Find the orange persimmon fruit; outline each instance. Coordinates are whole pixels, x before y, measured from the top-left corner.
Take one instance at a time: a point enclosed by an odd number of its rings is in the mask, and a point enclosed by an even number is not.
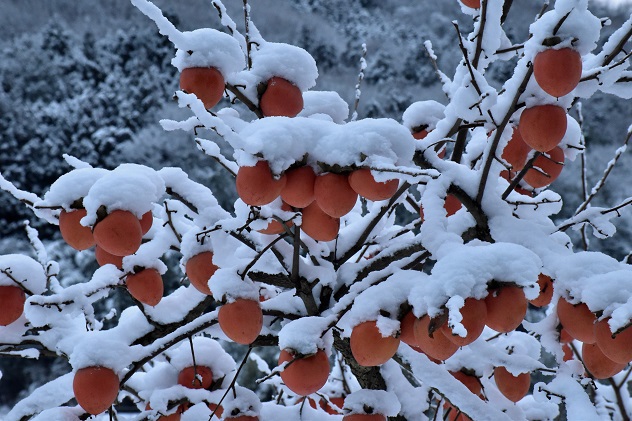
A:
[[[463,318],[461,322],[466,330],[467,332],[465,338],[453,333],[448,323],[443,324],[439,330],[445,337],[456,345],[461,346],[467,345],[475,341],[480,336],[484,329],[488,318],[488,312],[485,301],[472,298],[467,298],[465,301],[464,306],[459,310]]]
[[[350,345],[352,353],[358,364],[366,367],[371,366],[377,366],[382,364],[389,360],[396,352],[400,343],[400,339],[392,336],[388,336],[384,337],[380,332],[375,321],[365,321],[355,326],[352,330],[350,338]]]
[[[87,213],[85,209],[79,209],[68,212],[62,209],[59,218],[59,228],[63,239],[73,248],[80,251],[85,250],[93,246],[95,243],[91,228],[80,224],[80,221]]]
[[[533,74],[538,85],[547,93],[555,97],[561,97],[571,92],[580,82],[582,71],[582,61],[581,56],[577,51],[570,48],[554,49],[550,48],[536,54],[533,63]]]
[[[516,376],[512,375],[504,366],[499,366],[494,369],[494,376],[495,382],[499,390],[506,398],[515,403],[520,400],[528,393],[531,381],[531,377],[530,373],[522,373]]]
[[[553,284],[552,280],[549,276],[542,274],[539,274],[537,283],[538,283],[540,289],[540,293],[537,298],[529,301],[532,305],[538,307],[542,307],[548,305],[551,301],[553,294]]]
[[[506,333],[514,330],[521,324],[526,314],[528,303],[526,298],[522,289],[516,286],[508,285],[497,289],[490,290],[488,295],[485,299],[485,303],[487,307],[487,326],[496,331]]]
[[[108,264],[112,264],[118,268],[118,269],[122,269],[123,256],[116,256],[112,254],[107,252],[97,245],[95,248],[95,256],[97,263],[101,266]]]
[[[0,308],[2,309],[0,312],[0,326],[6,326],[14,322],[20,318],[24,310],[24,306],[26,298],[25,293],[21,287],[10,285],[0,286]]]
[[[105,367],[95,366],[78,369],[74,375],[73,384],[73,391],[78,404],[87,412],[94,415],[100,414],[107,410],[115,401],[119,391],[119,377],[112,369]]]
[[[267,83],[267,87],[261,97],[259,105],[262,113],[265,117],[274,116],[278,116],[293,117],[300,113],[303,108],[303,98],[301,90],[295,85],[286,79],[279,77],[271,77]]]
[[[350,175],[348,180],[351,187],[355,192],[369,200],[374,201],[379,201],[389,199],[394,195],[397,190],[399,183],[397,179],[394,179],[383,182],[377,182],[371,173],[370,169],[366,168],[354,170]]]
[[[608,358],[602,351],[597,344],[582,343],[582,360],[588,372],[594,377],[598,379],[605,379],[613,376],[625,368],[627,364],[618,363]]]
[[[549,151],[558,145],[565,135],[567,127],[567,118],[565,109],[555,105],[539,105],[525,109],[522,113],[519,121],[518,128],[525,143],[534,149],[541,152],[545,152]]]
[[[527,157],[532,148],[525,143],[518,129],[514,126],[512,136],[505,147],[502,152],[501,158],[511,165],[513,171],[521,171],[527,161]]]
[[[415,320],[414,332],[418,347],[421,351],[430,357],[439,360],[445,360],[454,354],[459,347],[443,334],[440,327],[435,330],[431,336],[428,329],[431,321],[430,317],[427,315]]]
[[[225,82],[223,76],[220,71],[213,67],[191,67],[183,69],[180,75],[180,89],[189,93],[193,93],[203,102],[206,109],[210,109],[219,103],[223,95],[225,87]]]
[[[318,350],[314,355],[295,358],[295,354],[287,350],[282,350],[278,360],[279,366],[285,362],[291,363],[279,374],[286,386],[296,394],[304,396],[317,392],[326,384],[330,369],[329,360],[327,356],[323,350]]]
[[[547,186],[557,179],[561,173],[564,167],[564,152],[560,147],[556,147],[546,153],[547,157],[543,154],[539,156],[534,160],[533,165],[526,173],[523,179],[531,186],[535,188],[539,188]]]
[[[283,201],[289,205],[298,208],[303,208],[314,202],[314,184],[316,177],[314,170],[309,166],[297,167],[286,172],[286,183],[280,194]]]
[[[149,211],[144,214],[143,215],[139,221],[141,226],[141,230],[144,236],[151,228],[153,224],[153,215],[151,211]]]
[[[347,174],[326,173],[317,176],[314,185],[314,193],[315,201],[323,212],[334,218],[339,218],[347,214],[355,205],[359,194],[355,192],[349,183],[349,178]]]
[[[332,241],[337,237],[340,226],[340,222],[339,218],[335,218],[328,215],[319,207],[317,203],[314,202],[302,210],[302,230],[309,236],[315,240],[320,241]]]
[[[617,363],[626,364],[632,361],[632,329],[628,327],[619,332],[615,336],[611,331],[608,323],[609,318],[597,322],[594,326],[596,344],[607,358]]]
[[[191,389],[207,389],[211,386],[213,379],[213,375],[212,371],[209,367],[199,365],[186,367],[179,372],[177,382],[181,385]]]
[[[199,291],[207,295],[212,295],[212,294],[208,285],[208,281],[218,268],[212,261],[213,257],[213,253],[209,251],[204,251],[188,259],[185,265],[186,274],[193,286]]]
[[[596,322],[596,318],[585,303],[580,303],[576,305],[571,304],[561,296],[557,304],[557,314],[561,324],[570,336],[585,343],[592,344],[596,342],[594,327],[594,323]]]
[[[270,235],[282,234],[285,230],[283,224],[276,219],[273,218],[268,224],[265,229],[258,230],[259,233]],[[284,211],[292,211],[291,207],[286,203],[282,203],[281,208]],[[290,220],[284,223],[289,227],[293,227],[293,221]]]
[[[136,252],[141,244],[143,235],[139,219],[131,212],[124,210],[114,210],[95,225],[93,232],[96,245],[112,255],[119,256],[127,256]]]
[[[130,295],[140,302],[150,306],[156,306],[161,300],[163,295],[164,289],[163,279],[158,270],[151,268],[147,268],[127,276],[126,283],[127,288]]]
[[[233,302],[222,305],[219,310],[218,315],[218,319],[220,327],[225,334],[232,340],[237,343],[246,345],[251,343],[257,338],[261,331],[263,324],[263,315],[261,307],[258,301],[248,299],[238,298]]]
[[[236,177],[236,186],[237,192],[242,201],[251,206],[262,206],[270,203],[278,197],[286,183],[286,178],[284,173],[279,179],[275,179],[270,169],[268,162],[261,160],[256,165],[240,167]]]

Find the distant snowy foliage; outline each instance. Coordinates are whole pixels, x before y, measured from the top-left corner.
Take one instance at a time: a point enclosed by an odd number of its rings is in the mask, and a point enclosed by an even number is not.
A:
[[[90,413],[103,420],[112,416],[124,399],[133,402],[138,413],[119,415],[133,419],[257,419],[350,420],[361,414],[398,420],[457,419],[494,420],[591,419],[629,419],[631,403],[628,389],[632,328],[632,270],[629,264],[588,248],[589,233],[600,239],[615,235],[617,220],[632,202],[630,197],[604,208],[591,205],[626,147],[621,147],[594,188],[586,184],[582,201],[565,221],[552,220],[565,205],[560,194],[548,188],[567,162],[584,158],[587,148],[578,97],[590,98],[597,90],[629,99],[632,86],[629,56],[632,16],[598,49],[602,21],[588,9],[587,0],[559,0],[536,17],[523,44],[513,44],[502,27],[507,5],[500,0],[461,3],[463,13],[474,20],[471,34],[454,24],[459,37],[453,45],[422,45],[434,62],[447,101],[414,100],[399,118],[355,118],[338,93],[311,91],[320,75],[312,55],[298,46],[264,41],[246,2],[244,9],[245,28],[241,31],[220,0],[211,0],[225,28],[180,32],[150,0],[131,0],[177,48],[172,64],[182,72],[195,68],[199,79],[173,95],[189,117],[160,120],[164,130],[189,132],[203,152],[236,177],[237,201],[224,207],[220,199],[231,186],[209,188],[189,177],[187,168],[154,169],[131,162],[107,169],[65,154],[73,170],[57,178],[42,198],[11,183],[11,172],[0,178],[0,185],[45,221],[58,226],[69,246],[81,251],[94,245],[100,267],[78,282],[68,282],[31,227],[27,231],[38,260],[10,255],[0,257],[0,298],[21,296],[2,304],[7,322],[0,326],[0,353],[28,358],[53,353],[68,360],[71,370],[34,390],[7,414],[7,419],[78,419]],[[567,94],[556,97],[545,91],[538,53],[569,48],[577,52],[576,79]],[[395,77],[386,52],[361,65],[355,108],[359,105],[363,77],[386,86]],[[165,258],[178,255],[182,286],[164,293]],[[435,62],[440,48],[459,48],[464,56],[453,72]],[[261,374],[256,392],[243,387],[240,374],[250,360]],[[131,127],[117,120],[91,134],[95,142]],[[73,47],[52,35],[46,39],[53,57],[63,57]],[[223,93],[230,105],[205,107],[207,88]],[[548,137],[556,125],[563,128],[551,146],[542,149],[531,140]],[[104,101],[105,105],[134,114],[144,112],[137,105]],[[119,312],[109,301],[127,291],[132,302]],[[225,349],[247,345],[246,354],[240,364]],[[575,249],[568,230],[580,230],[585,247]],[[364,1],[355,19],[365,18],[377,2]],[[561,114],[561,119],[534,123],[526,117],[539,110],[547,120]],[[501,84],[485,76],[499,64]],[[278,363],[270,360],[266,347],[279,351]],[[327,7],[322,2],[300,2],[305,7]],[[141,71],[132,83],[143,88]],[[85,379],[85,369],[99,372]]]

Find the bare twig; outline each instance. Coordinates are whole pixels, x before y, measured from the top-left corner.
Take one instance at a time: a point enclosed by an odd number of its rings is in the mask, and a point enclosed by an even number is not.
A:
[[[367,52],[367,48],[366,43],[363,43],[361,47],[362,49],[362,54],[360,60],[360,70],[358,75],[358,79],[357,83],[355,87],[355,94],[354,109],[352,114],[351,121],[357,120],[358,116],[358,112],[357,112],[361,96],[361,89],[360,91],[361,84],[365,76],[364,73],[367,66],[366,58]]]

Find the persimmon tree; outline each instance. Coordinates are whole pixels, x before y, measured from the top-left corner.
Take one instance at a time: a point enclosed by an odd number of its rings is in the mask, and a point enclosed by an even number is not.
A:
[[[185,121],[160,120],[164,129],[189,131],[197,149],[224,167],[239,196],[232,209],[221,208],[212,190],[189,178],[183,168],[154,169],[127,162],[112,170],[95,168],[75,157],[65,156],[73,170],[60,177],[41,198],[0,178],[0,185],[44,220],[58,225],[68,246],[80,250],[92,248],[101,267],[80,283],[67,286],[34,229],[26,227],[37,258],[15,255],[0,256],[0,353],[28,358],[49,353],[68,360],[73,370],[35,390],[12,409],[6,419],[115,419],[210,420],[329,419],[360,420],[411,419],[489,420],[594,419],[630,419],[632,408],[629,387],[632,311],[632,267],[605,254],[588,250],[588,234],[604,239],[616,233],[612,220],[632,203],[632,197],[607,209],[590,205],[624,150],[622,145],[592,190],[582,173],[584,201],[567,221],[552,221],[564,204],[561,195],[549,187],[570,159],[586,159],[580,103],[599,91],[632,99],[632,71],[629,64],[632,16],[597,49],[601,29],[608,21],[591,14],[586,0],[562,0],[543,6],[523,43],[512,44],[502,30],[512,2],[499,0],[463,1],[461,11],[473,18],[473,31],[467,34],[455,23],[456,45],[464,57],[453,72],[435,67],[446,97],[444,103],[423,99],[410,105],[399,122],[391,119],[359,119],[337,93],[313,91],[318,74],[313,58],[301,47],[265,41],[244,1],[244,24],[237,26],[220,0],[211,0],[224,27],[181,32],[149,0],[131,0],[177,48],[172,63],[182,75],[174,99],[191,113]],[[184,285],[165,296],[161,279],[168,266],[160,259],[170,253],[178,253]],[[249,358],[261,371],[258,383],[272,388],[272,398],[240,386],[240,373]],[[484,74],[495,65],[516,59],[513,75],[498,89],[489,84]],[[135,304],[119,313],[108,310],[108,298],[129,292]],[[224,348],[229,341],[244,347],[246,355],[239,364]],[[136,403],[137,414],[116,413],[124,398]],[[278,360],[266,362],[259,350],[277,349]],[[579,230],[584,247],[573,245],[570,230]],[[358,105],[365,65],[362,59],[355,109]],[[436,64],[431,42],[422,46]]]

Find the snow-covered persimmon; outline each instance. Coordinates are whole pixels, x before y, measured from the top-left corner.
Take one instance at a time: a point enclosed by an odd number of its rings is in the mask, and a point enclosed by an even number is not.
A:
[[[509,332],[517,328],[522,322],[527,311],[528,303],[523,291],[520,287],[509,285],[498,288],[491,289],[488,295],[485,299],[485,303],[487,307],[487,326],[499,332]]]
[[[158,421],[180,421],[183,410],[183,409],[186,405],[182,404],[184,405],[180,405],[174,413],[167,415],[162,415],[157,418]],[[150,404],[148,402],[144,410],[150,411],[152,409]]]
[[[182,70],[180,77],[180,89],[188,93],[193,93],[203,102],[206,109],[210,109],[219,103],[223,95],[225,86],[224,78],[219,70],[213,67],[190,67]]]
[[[246,345],[252,343],[258,336],[263,325],[263,315],[261,307],[257,301],[239,298],[234,301],[221,306],[218,313],[218,319],[220,327],[225,334],[232,340],[240,344]]]
[[[569,335],[576,339],[585,343],[592,344],[596,342],[594,327],[597,317],[593,314],[585,303],[580,303],[576,305],[571,304],[561,296],[557,304],[557,314],[560,322]]]
[[[611,319],[607,318],[596,322],[594,326],[596,344],[605,355],[605,356],[617,363],[626,364],[632,361],[632,328],[628,327],[622,330],[615,335],[611,332],[608,321]]]
[[[534,160],[533,165],[525,174],[524,179],[529,185],[535,188],[539,188],[547,186],[557,179],[561,173],[564,167],[564,152],[560,147],[556,147],[551,150],[539,156]]]
[[[321,389],[325,384],[329,375],[330,366],[328,357],[323,350],[318,350],[314,355],[306,356],[298,356],[288,350],[282,350],[279,355],[278,364],[280,365],[288,361],[288,365],[280,373],[282,379],[286,386],[296,394],[304,396],[314,393]]]
[[[461,209],[462,204],[457,197],[452,194],[447,194],[444,204],[444,208],[446,212],[447,217],[454,215],[457,211]],[[419,213],[423,223],[424,220],[424,214],[423,207],[420,207]]]
[[[181,385],[191,389],[208,389],[211,385],[213,381],[213,371],[208,367],[200,365],[186,367],[179,372],[177,382]]]
[[[209,402],[208,407],[211,412],[215,411],[215,415],[216,417],[221,419],[224,411],[222,406],[215,403],[210,403]]]
[[[458,0],[462,3],[469,8],[478,9],[480,8],[480,1],[482,0]]]
[[[141,228],[143,235],[147,233],[151,228],[153,224],[153,215],[151,211],[145,212],[139,221],[140,222]]]
[[[551,301],[553,294],[553,284],[552,279],[548,276],[541,273],[538,277],[538,283],[540,290],[538,297],[529,301],[532,305],[538,307],[542,307],[548,305]]]
[[[414,330],[414,326],[416,318],[411,310],[405,315],[400,322],[400,334],[399,339],[403,342],[407,344],[412,347],[418,347],[415,337]]]
[[[24,306],[26,299],[25,293],[20,287],[16,286],[7,285],[5,286],[0,286],[0,326],[6,326],[18,320],[24,311]]]
[[[596,379],[605,379],[613,376],[623,370],[627,364],[615,362],[608,358],[602,351],[597,344],[591,344],[584,342],[582,345],[582,360],[587,371]]]
[[[429,328],[431,320],[428,315],[425,315],[415,321],[414,330],[416,341],[421,351],[429,356],[438,360],[445,360],[454,354],[459,347],[444,335],[441,330],[441,326],[438,326],[436,330],[431,334],[429,332]]]
[[[199,291],[207,295],[212,295],[212,294],[208,285],[208,281],[218,268],[217,266],[213,264],[213,253],[209,251],[205,251],[197,254],[186,261],[185,268],[186,274],[193,286]]]
[[[536,54],[533,64],[533,74],[539,86],[550,95],[556,97],[560,97],[569,93],[579,84],[582,73],[582,64],[581,55],[575,50],[571,48],[566,48],[556,49],[550,48]]]
[[[320,208],[316,202],[314,202],[302,210],[302,230],[309,236],[315,240],[320,241],[332,241],[337,237],[340,226],[340,219],[332,217],[327,214]]]
[[[463,318],[461,322],[467,332],[465,338],[453,332],[448,323],[443,324],[439,330],[452,342],[459,346],[465,346],[475,341],[480,336],[484,329],[488,318],[485,301],[472,298],[467,298],[463,306],[459,311]]]
[[[280,234],[286,231],[285,230],[284,226],[281,222],[276,219],[272,219],[268,224],[267,227],[257,231],[263,234],[272,235]],[[286,203],[282,203],[281,208],[284,211],[291,211],[291,207]],[[284,223],[288,228],[293,226],[293,221],[288,221]]]
[[[95,258],[97,262],[101,267],[107,264],[111,264],[115,266],[119,269],[123,268],[122,267],[123,256],[117,256],[107,252],[97,245],[95,248]]]
[[[389,199],[394,195],[397,190],[399,183],[397,179],[394,179],[383,182],[377,182],[371,173],[371,170],[367,168],[362,168],[353,171],[349,176],[348,180],[351,187],[355,192],[369,200],[378,201]]]
[[[267,161],[259,160],[255,166],[244,166],[239,168],[236,178],[236,185],[237,193],[244,203],[253,206],[260,206],[268,204],[275,200],[280,194],[286,182],[286,178],[284,174],[277,180],[273,175]]]
[[[354,207],[359,195],[355,192],[349,183],[349,176],[346,174],[339,174],[330,172],[317,176],[314,185],[314,192],[315,202],[325,213],[334,218],[339,218],[347,214]]]
[[[350,338],[350,345],[353,356],[358,363],[363,366],[377,366],[382,364],[389,360],[396,352],[400,343],[400,339],[393,336],[383,336],[379,330],[375,321],[366,321],[355,326],[352,331]]]
[[[429,132],[425,129],[420,130],[412,132],[413,138],[414,138],[418,140],[422,140],[427,136]]]
[[[130,295],[142,303],[151,306],[155,306],[161,301],[164,291],[164,286],[162,277],[156,269],[151,268],[147,268],[128,275],[125,282]]]
[[[286,177],[286,183],[280,194],[283,201],[289,205],[298,208],[303,208],[314,202],[314,184],[316,177],[314,170],[309,166],[302,166],[289,170],[285,173]]]
[[[526,144],[537,151],[544,152],[549,151],[558,145],[565,135],[567,128],[567,117],[565,109],[555,105],[539,105],[525,109],[522,113],[519,121],[518,128],[523,139]]]
[[[499,366],[494,369],[494,380],[499,390],[505,397],[513,402],[517,402],[523,398],[529,391],[531,381],[531,377],[530,373],[521,373],[516,376],[512,375],[504,366]]]
[[[455,372],[450,372],[450,374],[462,383],[475,395],[480,396],[482,390],[482,386],[479,378],[475,376],[467,374],[462,371]]]
[[[79,369],[74,375],[73,384],[74,395],[79,405],[87,412],[94,415],[100,414],[108,409],[115,401],[119,391],[119,377],[112,369],[100,366],[92,366]]]
[[[511,165],[512,171],[520,172],[526,163],[528,155],[533,149],[525,143],[518,129],[515,126],[512,131],[512,136],[505,147],[502,152],[501,158]]]
[[[123,210],[114,210],[95,225],[93,233],[96,244],[105,251],[116,256],[127,256],[136,252],[141,244],[143,235],[139,219],[133,213]]]
[[[295,85],[286,79],[279,77],[273,77],[267,81],[267,86],[261,97],[259,105],[262,113],[265,117],[278,116],[293,117],[300,113],[303,108],[303,98],[301,90]]]
[[[68,211],[62,210],[59,216],[59,227],[62,237],[66,242],[70,246],[77,250],[85,250],[93,246],[95,243],[91,228],[80,224],[81,219],[86,216],[86,209],[76,209],[78,210]]]

